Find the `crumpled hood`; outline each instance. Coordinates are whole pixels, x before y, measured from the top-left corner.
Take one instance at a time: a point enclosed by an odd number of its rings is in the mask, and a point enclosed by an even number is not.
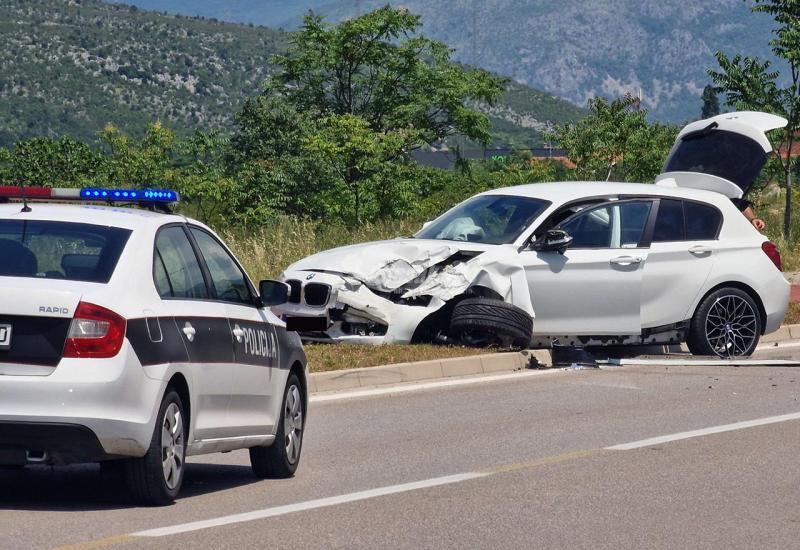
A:
[[[481,252],[491,249],[494,245],[464,242],[406,238],[400,238],[389,240],[368,242],[327,250],[305,258],[289,266],[286,271],[319,271],[340,273],[351,276],[372,288],[383,291],[393,291],[424,273],[430,267],[441,262],[460,251],[474,251]]]

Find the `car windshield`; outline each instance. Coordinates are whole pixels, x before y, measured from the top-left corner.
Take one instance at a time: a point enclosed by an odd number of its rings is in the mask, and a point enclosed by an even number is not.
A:
[[[679,141],[670,153],[663,172],[679,171],[704,173],[723,178],[734,183],[746,192],[755,181],[767,160],[767,155],[756,141],[740,134],[727,131],[715,130],[708,133],[689,134]]]
[[[477,242],[491,244],[503,244],[512,243],[545,209],[550,203],[544,200],[526,197],[499,195],[482,195],[468,200],[435,220],[416,234],[414,238]]]
[[[0,220],[0,276],[25,277],[49,279],[61,279],[105,283],[110,279],[131,231],[119,228],[77,223],[29,220]]]

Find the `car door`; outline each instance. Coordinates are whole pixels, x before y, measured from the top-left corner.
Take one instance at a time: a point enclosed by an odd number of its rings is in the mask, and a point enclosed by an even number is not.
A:
[[[168,302],[171,319],[187,351],[189,361],[187,367],[192,379],[195,402],[191,404],[194,434],[195,439],[216,439],[230,436],[228,409],[232,387],[233,357],[234,353],[225,305],[213,300],[196,252],[183,224],[175,224],[160,229],[156,237],[154,255],[154,277],[157,289],[163,301]]]
[[[258,305],[255,292],[242,269],[223,245],[212,234],[201,228],[190,225],[190,232],[200,251],[212,283],[212,290],[217,300],[225,306],[234,348],[234,364],[229,415],[232,430],[239,436],[271,434],[275,423],[273,402],[276,385],[283,389],[283,382],[279,380],[277,335],[271,319],[278,320]]]
[[[565,253],[524,250],[521,254],[525,268],[535,313],[534,331],[537,336],[598,335],[638,335],[641,330],[640,301],[643,268],[648,252],[645,236],[652,206],[652,200],[641,199],[609,202],[586,208],[562,222],[558,227],[568,232],[574,240]]]
[[[689,310],[702,290],[717,257],[717,238],[721,224],[722,216],[718,209],[708,204],[692,201],[668,198],[658,201],[652,241],[643,274],[642,301],[642,328],[662,327],[687,320],[693,314]]]

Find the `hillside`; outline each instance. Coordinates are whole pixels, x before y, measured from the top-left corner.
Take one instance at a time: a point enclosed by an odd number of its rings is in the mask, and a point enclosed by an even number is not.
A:
[[[140,133],[146,124],[157,119],[185,134],[195,129],[230,129],[234,115],[246,97],[255,93],[269,72],[268,58],[286,47],[287,33],[267,28],[150,12],[124,5],[114,5],[95,0],[0,0],[0,146],[7,146],[18,139],[41,135],[57,136],[67,134],[92,142],[99,129],[111,122],[132,133]],[[540,129],[551,123],[577,119],[582,112],[567,102],[521,86],[513,86],[507,103],[491,111],[498,130],[498,143],[540,144]]]
[[[767,44],[773,24],[768,15],[750,13],[751,0],[575,0],[554,3],[547,0],[452,0],[446,3],[423,0],[403,0],[398,3],[422,15],[426,33],[449,44],[456,49],[456,59],[513,77],[518,81],[582,105],[593,95],[616,96],[626,92],[643,93],[645,105],[656,119],[678,123],[699,116],[701,89],[709,82],[705,69],[717,66],[712,54],[718,50],[770,57]],[[143,5],[246,22],[265,23],[292,28],[309,8],[337,20],[384,5],[387,0],[267,0],[263,2],[249,2],[245,0],[195,0],[191,3],[174,0],[129,0]]]

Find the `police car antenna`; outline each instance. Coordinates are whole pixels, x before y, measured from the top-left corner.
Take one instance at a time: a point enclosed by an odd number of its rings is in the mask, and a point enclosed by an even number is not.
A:
[[[23,207],[20,212],[25,213],[33,211],[29,206],[27,201],[27,197],[25,191],[24,183],[22,179],[20,179],[19,184],[21,196],[23,203]]]

